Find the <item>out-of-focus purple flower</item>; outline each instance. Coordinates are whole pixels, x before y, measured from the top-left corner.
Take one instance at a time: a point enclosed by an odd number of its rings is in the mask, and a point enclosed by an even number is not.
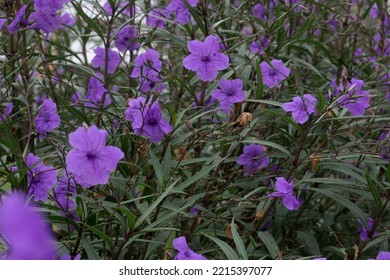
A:
[[[12,113],[14,106],[12,102],[11,102],[7,104],[4,110],[4,114],[3,112],[0,116],[0,123],[5,120],[12,115]]]
[[[370,217],[368,217],[367,220],[367,226],[365,226],[363,222],[359,219],[357,219],[357,221],[361,226],[361,227],[359,231],[361,241],[365,241],[369,239],[369,236],[368,236],[372,229],[374,225],[374,220]],[[372,238],[376,236],[377,235],[377,231],[375,231],[372,237]]]
[[[303,97],[294,97],[292,102],[288,102],[283,104],[283,110],[287,112],[292,112],[292,116],[294,120],[298,123],[302,124],[306,122],[311,114],[315,114],[317,111],[315,106],[318,100],[311,95],[309,94],[304,94]]]
[[[90,101],[85,103],[86,106],[96,108],[100,105],[102,105],[106,106],[110,104],[111,104],[111,99],[109,94],[103,83],[97,78],[95,77],[91,77],[89,81],[87,92],[85,98]]]
[[[46,133],[52,131],[57,128],[60,124],[61,120],[59,115],[57,113],[56,104],[50,99],[46,99],[44,102],[35,119],[36,128],[41,137],[46,137]]]
[[[71,97],[71,99],[73,103],[74,104],[78,103],[81,98],[82,100],[82,96],[80,92],[76,91]]]
[[[115,4],[119,4],[119,6],[117,5],[115,5],[116,13],[120,11],[121,11],[122,14],[129,17],[130,17],[132,13],[133,17],[139,10],[139,8],[135,5],[134,4],[131,8],[128,1],[121,0],[117,0]],[[108,16],[112,16],[112,8],[108,0],[103,6],[103,8],[106,12]]]
[[[70,255],[68,254],[63,254],[60,259],[61,260],[72,260]],[[81,259],[81,255],[79,254],[77,254],[74,258],[73,260],[79,260]]]
[[[74,17],[69,13],[65,13],[61,15],[61,24],[65,25],[66,26],[73,26],[76,22],[76,18]]]
[[[260,36],[259,40],[251,43],[249,49],[250,47],[250,51],[257,54],[263,55],[266,49],[269,45],[272,42],[265,36],[261,37]]]
[[[278,198],[282,198],[283,205],[289,210],[296,210],[299,208],[300,204],[299,200],[294,196],[293,189],[293,183],[288,183],[286,179],[282,177],[277,177],[276,179],[275,188],[276,186],[276,191],[268,195],[268,197]]]
[[[96,47],[98,48],[94,49],[95,57],[91,60],[91,65],[96,68],[100,67],[104,72],[106,61],[106,49],[101,47]],[[108,49],[108,56],[107,61],[108,59],[107,68],[107,73],[110,74],[114,73],[121,61],[119,54],[115,51],[111,49]]]
[[[58,181],[58,187],[54,191],[56,202],[61,210],[62,216],[67,216],[76,221],[78,220],[76,209],[77,205],[71,197],[74,197],[75,194],[77,194],[75,179],[74,178],[68,177],[64,174]]]
[[[164,136],[172,131],[172,128],[169,124],[163,117],[157,99],[152,104],[150,99],[147,103],[145,98],[139,96],[139,98],[130,100],[129,104],[129,108],[125,111],[126,120],[131,121],[134,131],[137,135],[141,135],[145,137],[150,138],[151,143],[160,142]]]
[[[168,6],[166,8],[166,16],[173,14],[175,18],[173,22],[178,22],[183,25],[189,22],[190,20],[190,12],[187,7],[184,1],[182,0],[172,0]],[[192,7],[196,6],[198,2],[198,0],[187,0],[188,4]]]
[[[41,10],[50,9],[61,10],[63,6],[64,3],[67,3],[71,1],[69,0],[35,0],[34,2],[34,6],[36,10]]]
[[[222,78],[219,84],[219,88],[213,91],[212,96],[213,97],[218,100],[223,110],[224,109],[230,109],[230,108],[234,103],[238,103],[244,101],[246,97],[246,96],[243,90],[243,83],[240,79],[228,80]]]
[[[390,39],[380,33],[377,33],[374,37],[374,42],[376,42],[376,46],[374,48],[375,52],[376,50],[377,55],[390,56]]]
[[[7,252],[2,256],[0,256],[0,259],[15,260],[54,260],[56,249],[54,245],[53,235],[49,226],[42,213],[38,211],[32,206],[27,204],[26,200],[21,193],[13,193],[3,197],[0,207],[0,235],[8,248]]]
[[[327,23],[334,34],[335,33],[337,32],[337,27],[338,23],[336,19],[336,15],[332,13],[333,14],[330,14],[328,18]]]
[[[389,130],[380,134],[377,140],[378,146],[379,144],[379,149],[380,157],[385,160],[390,160],[390,130]]]
[[[119,148],[112,146],[106,146],[107,131],[98,129],[95,125],[88,128],[81,127],[69,134],[69,142],[73,148],[66,156],[66,162],[68,171],[73,174],[77,182],[84,187],[88,187],[100,184],[104,185],[108,183],[111,172],[115,170],[120,159],[124,157],[124,153]]]
[[[140,46],[140,43],[136,41],[136,40],[138,36],[138,31],[136,26],[127,26],[123,28],[117,33],[117,34],[115,42],[115,46],[120,52],[124,52],[128,50],[131,51],[137,50]]]
[[[60,28],[61,28],[62,19],[59,15],[58,10],[57,10],[53,8],[45,8],[43,9],[37,9],[29,16],[28,20],[31,24],[30,23],[29,28],[34,29],[38,29],[48,34]]]
[[[364,52],[362,48],[358,48],[354,53],[354,55],[353,62],[357,63],[361,63],[363,61],[362,57],[364,54]]]
[[[379,13],[379,9],[378,8],[377,3],[374,3],[374,4],[371,8],[369,13],[370,17],[374,19],[378,17]]]
[[[200,254],[196,253],[190,249],[184,236],[182,236],[173,240],[173,246],[178,252],[175,257],[175,260],[207,260],[205,257]]]
[[[327,258],[320,257],[318,258],[314,258],[311,260],[327,260]]]
[[[139,79],[140,87],[140,91],[143,93],[147,93],[151,91],[156,92],[161,92],[164,88],[164,84],[163,82],[157,73],[152,72],[148,72],[150,73],[145,77],[140,77]]]
[[[390,260],[390,252],[382,251],[380,252],[379,252],[376,258],[376,260]]]
[[[336,96],[343,94],[339,99],[338,102],[341,108],[345,108],[349,111],[352,116],[361,116],[365,114],[365,109],[369,107],[370,97],[370,93],[363,90],[364,81],[352,78],[350,83],[348,81],[345,91],[342,82],[338,87],[333,83],[335,91]]]
[[[223,54],[218,51],[218,39],[214,36],[210,35],[205,38],[204,42],[202,42],[195,40],[188,42],[188,50],[192,53],[183,59],[183,63],[184,67],[190,70],[195,71],[199,78],[203,81],[213,81],[217,77],[218,71],[228,68],[229,64],[229,58]]]
[[[45,201],[48,197],[50,189],[56,184],[57,180],[57,171],[51,166],[45,166],[38,156],[36,156],[31,153],[29,153],[26,158],[26,165],[29,169],[27,172],[28,196],[34,196],[34,201]]]
[[[262,74],[263,82],[266,85],[270,88],[272,88],[276,86],[278,87],[281,82],[288,77],[290,73],[290,69],[286,67],[284,67],[283,62],[280,60],[272,60],[271,62],[272,66],[271,66],[266,62],[261,62],[260,66]]]
[[[27,26],[28,22],[24,17],[26,13],[26,11],[27,5],[23,5],[16,14],[14,19],[13,20],[8,26],[8,30],[11,34],[15,34],[17,32],[22,28]]]
[[[260,169],[261,169],[269,165],[270,161],[269,157],[265,155],[265,148],[261,145],[255,144],[251,144],[246,146],[245,146],[243,150],[243,154],[240,155],[236,162],[238,164],[243,166],[244,168],[244,175],[253,175],[258,173]]]
[[[153,8],[149,13],[147,16],[146,20],[146,24],[154,28],[163,28],[163,30],[166,26],[165,23],[164,18],[167,18],[167,14],[166,10],[161,9],[157,8]]]
[[[265,22],[267,21],[266,6],[262,4],[258,3],[259,4],[255,4],[252,8],[252,15],[256,17],[262,21]]]
[[[148,49],[145,53],[139,54],[135,60],[135,66],[132,72],[131,77],[136,78],[136,77],[147,76],[150,74],[155,75],[155,74],[160,72],[161,70],[162,63],[160,59],[159,60],[159,55],[157,51],[152,49]]]

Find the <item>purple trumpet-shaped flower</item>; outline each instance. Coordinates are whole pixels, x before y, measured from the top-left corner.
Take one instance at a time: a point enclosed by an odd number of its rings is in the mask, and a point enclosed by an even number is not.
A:
[[[91,77],[89,81],[87,92],[85,98],[85,99],[90,101],[85,103],[86,106],[95,108],[100,105],[102,105],[106,106],[112,103],[111,102],[110,96],[107,90],[104,86],[104,85],[99,79],[95,77]]]
[[[69,134],[69,142],[73,148],[66,156],[66,162],[68,171],[73,174],[77,182],[82,186],[87,188],[96,185],[101,184],[103,185],[108,183],[111,172],[115,170],[120,159],[124,157],[123,153],[119,148],[112,146],[106,146],[106,142],[107,132],[104,130],[100,130],[94,125],[88,128],[86,127],[81,127]]]
[[[288,77],[290,73],[290,69],[286,67],[284,67],[283,62],[280,60],[272,60],[271,62],[272,66],[271,66],[266,62],[261,62],[260,66],[262,74],[263,83],[269,87],[270,88],[272,88],[276,86],[278,87],[281,82]]]
[[[173,246],[178,252],[175,257],[175,260],[207,260],[205,257],[200,254],[196,253],[192,250],[190,249],[184,236],[182,236],[173,240]]]
[[[91,63],[94,68],[99,68],[99,67],[104,70],[106,66],[106,49],[102,48],[103,47],[99,47],[95,49],[94,50],[95,56],[92,60]],[[115,51],[111,49],[108,49],[107,68],[107,73],[110,74],[114,73],[121,61],[119,54]]]
[[[136,27],[137,26],[127,26],[123,28],[117,33],[115,44],[115,46],[120,52],[131,51],[137,50],[140,46],[140,43],[136,41],[136,40],[138,36],[138,31]]]
[[[139,54],[135,60],[135,66],[132,72],[131,77],[134,78],[145,76],[154,75],[160,72],[161,71],[162,63],[160,59],[159,60],[159,55],[157,51],[152,49],[148,49],[145,53]]]
[[[183,25],[189,22],[191,14],[184,1],[185,0],[172,0],[166,9],[166,15],[168,16],[172,14],[175,16],[174,22],[178,22]],[[187,0],[188,4],[192,7],[193,7],[197,6],[198,0]]]
[[[303,97],[294,97],[292,102],[288,102],[284,104],[283,105],[283,110],[287,112],[292,112],[292,116],[295,122],[302,124],[306,122],[311,114],[315,114],[317,111],[315,106],[318,100],[311,95],[309,94],[304,94]]]
[[[265,151],[266,151],[262,145],[255,144],[251,144],[249,145],[244,147],[243,152],[239,157],[236,162],[244,167],[244,175],[253,175],[258,173],[260,169],[261,169],[268,166],[270,162],[270,158],[269,157],[264,155]]]
[[[27,203],[23,195],[18,193],[13,193],[3,197],[0,207],[0,235],[8,248],[4,255],[0,255],[0,259],[15,260],[55,260],[56,250],[54,244],[53,235],[50,228],[43,215],[43,212],[38,211],[32,206]]]
[[[153,8],[149,13],[147,16],[146,20],[146,24],[154,28],[160,28],[164,29],[166,27],[165,23],[166,22],[162,19],[167,18],[167,11],[162,9],[157,8]]]
[[[229,58],[225,55],[219,52],[218,47],[218,39],[214,36],[210,35],[205,38],[204,42],[202,42],[195,40],[188,42],[188,50],[192,53],[183,59],[183,63],[184,67],[190,70],[195,71],[199,78],[203,81],[211,81],[215,80],[219,71],[228,68],[229,64]]]
[[[300,204],[299,200],[294,196],[293,189],[293,183],[288,183],[285,178],[281,177],[277,177],[276,180],[275,187],[276,185],[276,191],[267,196],[269,197],[278,198],[282,198],[283,205],[289,210],[296,210],[299,208]]]
[[[367,226],[365,226],[363,222],[359,219],[357,219],[357,221],[361,226],[360,231],[359,229],[360,239],[361,241],[365,241],[369,239],[369,234],[371,231],[374,225],[374,220],[370,217],[368,217],[367,220]],[[377,232],[375,231],[372,237],[375,237],[377,234]]]
[[[78,220],[76,209],[77,205],[75,201],[71,198],[77,194],[75,178],[68,177],[64,174],[58,181],[58,187],[54,190],[56,202],[61,210],[62,216],[67,216],[76,221]]]
[[[380,251],[382,252],[379,252],[376,258],[376,260],[390,260],[390,251],[388,252],[384,251]]]
[[[28,153],[26,160],[26,165],[29,169],[27,172],[28,196],[34,196],[34,201],[45,201],[48,197],[50,189],[56,184],[57,180],[57,171],[51,166],[45,166],[41,161],[39,157],[35,156],[31,153]]]
[[[262,37],[258,39],[260,40],[251,43],[249,48],[251,52],[262,55],[264,54],[266,49],[269,45],[272,42],[265,36]]]
[[[61,121],[60,117],[57,113],[56,104],[50,99],[46,99],[43,103],[41,108],[38,113],[36,118],[35,119],[36,128],[41,137],[46,137],[46,133],[52,131],[58,127],[59,127]]]
[[[227,110],[235,103],[237,103],[241,102],[245,100],[246,96],[243,90],[243,83],[240,79],[228,80],[227,80],[223,78],[220,81],[219,88],[215,90],[212,94],[212,97],[219,100],[220,105],[222,109]]]
[[[15,17],[12,22],[8,25],[8,29],[9,33],[14,34],[20,30],[22,28],[27,26],[28,22],[24,17],[26,13],[26,11],[27,5],[23,5],[16,14]]]

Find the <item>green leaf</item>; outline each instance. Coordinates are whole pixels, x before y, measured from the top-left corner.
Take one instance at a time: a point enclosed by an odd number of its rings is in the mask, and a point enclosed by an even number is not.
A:
[[[321,255],[321,250],[320,252],[319,246],[315,237],[313,234],[314,233],[309,232],[297,231],[297,240],[306,246],[306,247],[312,255]]]
[[[219,246],[226,256],[228,260],[237,260],[241,259],[239,257],[233,249],[225,242],[217,238],[204,233],[203,234],[214,242]]]
[[[164,187],[164,174],[161,165],[159,161],[155,155],[152,149],[150,147],[149,152],[149,153],[154,170],[157,177],[158,183],[159,185],[158,190],[162,190]]]
[[[230,225],[230,227],[234,242],[236,246],[238,253],[243,260],[248,260],[248,257],[244,243],[241,237],[238,233],[236,227],[235,228],[234,217]]]
[[[99,260],[101,259],[98,254],[96,250],[92,245],[90,240],[86,238],[82,238],[81,242],[81,246],[85,249],[87,256],[89,260]]]
[[[275,240],[272,235],[268,232],[263,232],[262,231],[258,232],[258,234],[259,237],[265,245],[272,258],[275,259],[278,257],[280,251],[278,246]]]
[[[379,190],[377,185],[371,178],[367,167],[365,170],[366,180],[367,178],[367,183],[373,196],[373,198],[376,204],[377,208],[377,209],[381,209],[383,205],[383,203],[380,196]]]
[[[114,245],[112,241],[109,236],[99,230],[95,227],[89,225],[85,223],[81,223],[82,225],[90,230],[96,235],[102,239],[112,248],[114,247]]]

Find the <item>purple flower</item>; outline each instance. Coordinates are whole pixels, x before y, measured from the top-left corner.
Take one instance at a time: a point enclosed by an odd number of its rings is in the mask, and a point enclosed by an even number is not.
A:
[[[296,210],[300,207],[300,203],[293,193],[293,183],[288,183],[285,178],[281,177],[277,177],[276,180],[275,187],[276,185],[276,191],[267,196],[269,197],[278,198],[282,198],[283,205],[289,210]]]
[[[377,140],[377,142],[379,146],[380,157],[385,160],[390,160],[390,149],[389,144],[390,134],[390,130],[389,130],[380,134]],[[386,143],[381,143],[384,141],[386,141]]]
[[[167,16],[167,14],[166,10],[161,9],[157,8],[153,8],[149,13],[147,16],[146,20],[146,24],[154,28],[166,28],[164,18],[168,17]]]
[[[252,175],[257,174],[259,170],[269,165],[270,160],[269,157],[264,155],[265,151],[266,151],[264,147],[261,145],[255,144],[251,144],[249,145],[244,147],[243,152],[239,157],[236,162],[237,164],[242,165],[243,165],[244,169],[244,175]]]
[[[258,3],[252,7],[252,15],[256,17],[262,21],[265,22],[267,21],[266,6],[262,4]]]
[[[360,230],[359,231],[361,241],[365,241],[369,239],[369,233],[371,232],[374,225],[374,220],[370,217],[368,217],[367,220],[367,225],[366,227],[360,219],[357,219],[357,221],[361,226]],[[372,238],[376,236],[377,234],[377,232],[375,231],[372,237]]]
[[[160,77],[159,78],[158,74],[153,72],[149,72],[148,76],[139,78],[140,86],[140,91],[143,93],[147,93],[151,91],[157,92],[161,92],[164,88],[164,84]]]
[[[272,66],[271,66],[266,62],[261,62],[260,66],[262,74],[263,83],[269,87],[269,88],[278,87],[281,82],[287,77],[288,77],[290,73],[290,69],[286,67],[284,67],[283,62],[280,60],[272,60],[271,62]]]
[[[172,128],[169,124],[163,117],[157,100],[152,103],[150,99],[147,103],[145,98],[141,97],[136,99],[132,99],[129,103],[129,108],[125,111],[126,120],[130,121],[134,130],[137,135],[141,135],[145,137],[150,138],[151,143],[160,142],[164,136],[172,131]]]
[[[294,97],[292,102],[288,102],[284,104],[283,105],[283,110],[287,112],[292,112],[292,116],[294,120],[298,123],[302,124],[306,122],[309,118],[309,115],[314,114],[317,112],[315,105],[316,105],[317,101],[318,100],[311,95],[309,94],[304,94],[303,97]]]
[[[218,71],[226,69],[229,65],[229,59],[225,54],[219,53],[218,48],[218,39],[214,36],[210,35],[205,38],[204,42],[202,42],[195,40],[188,42],[188,50],[192,53],[183,59],[183,63],[184,67],[188,69],[196,72],[196,73],[202,81],[212,81],[216,79]]]
[[[18,193],[13,193],[3,197],[0,207],[0,235],[4,241],[8,249],[5,255],[0,257],[0,259],[15,260],[51,260],[55,259],[55,255],[56,249],[54,245],[53,235],[48,224],[45,219],[43,214],[30,205],[28,205],[24,197]]]
[[[371,8],[369,13],[370,17],[374,19],[378,17],[379,13],[379,10],[376,2]]]
[[[250,51],[257,54],[263,55],[266,49],[270,43],[271,42],[267,37],[263,36],[264,37],[259,38],[259,40],[250,44]]]
[[[58,186],[54,191],[55,196],[56,198],[56,202],[60,208],[61,210],[62,215],[67,216],[76,221],[78,220],[76,209],[77,205],[73,199],[70,198],[76,194],[77,194],[76,185],[74,178],[68,177],[64,174],[58,181]]]
[[[68,254],[63,254],[60,259],[61,260],[72,260],[71,256]],[[74,258],[73,260],[79,260],[81,259],[81,255],[79,254],[77,254]]]
[[[68,171],[72,173],[76,179],[77,183],[84,187],[88,187],[100,184],[108,184],[110,173],[115,170],[120,159],[124,157],[123,153],[119,148],[112,146],[106,146],[106,142],[107,132],[104,130],[100,130],[94,125],[88,128],[82,127],[69,134],[69,142],[73,148],[66,156],[66,162]]]
[[[240,79],[228,80],[222,78],[219,83],[220,88],[215,90],[212,94],[212,97],[219,100],[220,106],[221,104],[222,109],[230,109],[230,108],[234,103],[238,103],[244,101],[246,97],[246,96],[243,90],[243,83]]]
[[[61,26],[62,20],[58,13],[58,10],[57,10],[53,8],[46,8],[42,9],[36,9],[36,11],[31,14],[28,19],[31,24],[28,28],[34,29],[38,29],[48,34],[54,31],[62,27]]]
[[[166,9],[166,15],[174,14],[175,18],[174,22],[178,22],[183,25],[189,22],[190,20],[190,12],[187,7],[184,1],[182,0],[172,0]],[[196,6],[198,2],[198,0],[187,0],[188,4],[192,7]]]
[[[90,102],[86,102],[85,105],[91,107],[95,108],[100,105],[102,105],[106,106],[112,103],[111,102],[110,96],[107,90],[104,86],[104,85],[99,79],[95,77],[91,77],[89,81],[87,92],[85,98]]]
[[[26,26],[27,26],[28,22],[24,18],[26,11],[27,5],[24,5],[16,14],[14,19],[13,20],[8,26],[8,30],[11,34],[15,34],[17,32],[22,28]]]
[[[29,169],[27,172],[28,196],[34,196],[34,201],[45,201],[48,197],[50,189],[56,184],[57,180],[57,171],[51,166],[45,166],[41,161],[39,157],[35,156],[31,153],[29,153],[26,158],[26,165]]]
[[[80,92],[76,91],[71,97],[71,101],[72,99],[73,104],[77,104],[78,103],[81,98],[82,100],[82,96]]]
[[[175,260],[208,260],[200,254],[196,253],[190,249],[184,236],[182,236],[173,240],[173,246],[178,252],[176,256],[175,255]]]
[[[100,67],[104,72],[106,61],[106,49],[102,48],[103,47],[99,47],[95,49],[94,50],[95,56],[92,60],[91,63],[94,68],[96,68]],[[108,49],[107,68],[107,73],[110,74],[114,73],[121,61],[119,54],[115,51],[111,49]]]
[[[41,10],[50,9],[61,10],[63,6],[64,3],[70,2],[70,0],[36,0],[34,1],[35,5],[34,6],[36,10]]]
[[[376,258],[376,260],[390,260],[390,252],[380,251],[382,252],[379,252]]]
[[[120,52],[124,52],[128,50],[131,51],[137,50],[140,46],[140,44],[136,40],[138,36],[138,31],[136,27],[134,26],[127,26],[123,28],[117,33],[115,44],[115,46]]]
[[[4,110],[4,114],[3,112],[0,116],[0,123],[5,120],[12,115],[12,113],[14,106],[12,102],[11,102],[7,104]]]
[[[56,105],[51,99],[46,99],[44,102],[35,119],[35,122],[37,130],[41,137],[46,137],[46,133],[52,131],[57,128],[60,124],[61,120],[59,115],[57,114]]]
[[[335,92],[336,97],[342,93],[343,95],[337,100],[341,108],[345,108],[349,111],[352,116],[361,116],[365,114],[365,109],[369,107],[370,97],[370,93],[367,91],[363,91],[362,88],[364,84],[364,81],[352,78],[351,82],[348,82],[344,93],[344,87],[342,83],[338,87],[334,84]]]
[[[134,5],[131,8],[128,1],[118,0],[117,3],[119,2],[120,4],[118,8],[118,6],[114,4],[115,10],[115,12],[117,12],[121,11],[122,14],[127,16],[130,17],[132,11],[133,16],[138,12],[139,8]],[[108,0],[103,6],[103,8],[106,12],[108,16],[112,16],[112,8]]]
[[[132,72],[131,77],[135,78],[138,77],[144,76],[155,75],[161,71],[162,62],[159,58],[159,55],[157,51],[152,49],[148,49],[145,53],[139,54],[135,60],[135,66]]]
[[[76,23],[76,19],[69,13],[65,13],[61,15],[61,24],[67,26],[72,26]]]

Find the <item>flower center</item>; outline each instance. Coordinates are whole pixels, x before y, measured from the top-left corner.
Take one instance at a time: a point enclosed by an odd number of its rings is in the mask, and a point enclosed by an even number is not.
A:
[[[207,63],[211,61],[210,57],[208,56],[202,56],[201,59],[202,62],[206,62]]]

